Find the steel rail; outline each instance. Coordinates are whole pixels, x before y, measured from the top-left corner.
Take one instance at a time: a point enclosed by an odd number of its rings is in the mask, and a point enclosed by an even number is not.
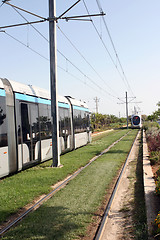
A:
[[[81,168],[73,174],[68,178],[65,180],[52,191],[48,194],[45,196],[35,204],[22,214],[14,220],[11,222],[5,227],[0,230],[0,237],[21,220],[25,217],[31,212],[39,207],[46,201],[52,197],[55,193],[63,187],[70,181],[75,177],[82,171],[86,168],[93,162],[103,155],[104,154],[108,152],[113,146],[119,142],[126,136],[127,136],[130,131],[127,132],[127,133],[113,143],[107,148],[98,155],[94,157],[90,160],[88,164]]]
[[[110,210],[115,196],[119,186],[121,180],[125,169],[128,162],[129,157],[134,145],[140,130],[139,130],[133,142],[130,150],[127,157],[125,162],[121,170],[116,182],[114,186],[114,188],[112,192],[106,208],[104,212],[103,217],[101,221],[100,225],[95,235],[95,236],[94,240],[101,240],[104,230],[105,226],[108,216]]]

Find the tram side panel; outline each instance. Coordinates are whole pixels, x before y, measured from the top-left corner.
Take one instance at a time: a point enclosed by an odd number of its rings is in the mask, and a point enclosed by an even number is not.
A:
[[[6,96],[5,91],[4,89],[0,89],[0,177],[1,177],[5,176],[9,174],[9,165],[8,148],[8,141],[7,126],[8,126],[7,122],[6,105]]]
[[[8,162],[9,174],[13,173],[17,171],[18,164],[17,159],[17,145],[16,132],[15,117],[14,98],[13,91],[12,87],[10,83],[7,79],[1,79],[3,83],[6,96],[6,107],[7,125],[8,143]]]
[[[51,119],[51,108],[50,101],[48,100],[44,100],[40,99],[41,103],[39,103],[39,116],[40,128],[40,132],[41,150],[41,161],[44,161],[49,159],[52,158],[52,136]]]
[[[7,79],[1,79],[0,86],[0,177],[2,177],[21,170],[52,158],[52,142],[51,119],[51,101],[37,96],[15,91]],[[61,154],[87,144],[90,140],[89,121],[89,113],[87,108],[73,105],[70,101],[63,97],[61,97],[58,103],[59,121],[59,138],[60,152]],[[16,84],[17,90],[20,89]],[[80,105],[79,101],[77,101]]]
[[[87,109],[83,107],[77,106],[73,106],[73,122],[74,128],[75,144],[75,148],[78,148],[85,145],[91,141],[90,125],[89,118],[89,114],[88,109]]]
[[[36,103],[35,98],[36,97],[28,96],[23,94],[17,93],[15,93],[16,105],[16,110],[17,130],[18,152],[18,170],[28,167],[28,166],[40,161],[40,145],[39,126],[39,116],[38,111],[39,113],[37,101]]]
[[[72,150],[73,149],[72,145],[73,139],[71,132],[71,118],[70,105],[65,103],[60,102],[58,103],[59,109],[58,107],[59,113],[59,131],[60,149],[60,153],[64,153]]]
[[[42,162],[52,158],[52,139],[51,116],[51,104],[50,100],[38,98],[17,93],[15,94],[16,102],[17,128],[18,150],[18,156],[19,170],[28,166],[26,165],[31,165],[37,162]],[[60,130],[59,131],[60,135],[59,139],[60,143],[60,154],[71,150],[71,137],[70,133],[71,125],[69,108],[69,104],[63,103],[58,103],[59,115],[59,126]]]

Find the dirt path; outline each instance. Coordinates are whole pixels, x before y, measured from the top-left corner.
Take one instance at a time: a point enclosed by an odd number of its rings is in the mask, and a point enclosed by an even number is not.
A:
[[[133,221],[131,216],[132,214],[132,203],[134,200],[134,181],[131,181],[131,180],[133,176],[133,164],[132,164],[138,156],[139,144],[139,135],[138,135],[129,157],[128,162],[125,169],[124,174],[119,185],[117,193],[112,204],[111,209],[108,216],[107,221],[104,228],[103,233],[101,240],[119,240],[123,239],[124,240],[128,240],[133,239]]]

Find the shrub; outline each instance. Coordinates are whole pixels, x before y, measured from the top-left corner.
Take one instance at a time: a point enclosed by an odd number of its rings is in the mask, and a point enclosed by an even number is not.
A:
[[[150,151],[159,151],[160,149],[160,131],[159,129],[151,128],[153,129],[149,129],[146,131],[148,146]]]
[[[143,128],[146,130],[153,128],[159,129],[160,127],[158,123],[156,122],[144,122],[143,124]]]
[[[151,165],[156,165],[154,164],[159,163],[160,159],[160,152],[158,151],[154,151],[150,152],[150,159]]]
[[[155,220],[155,222],[157,229],[157,234],[160,233],[160,212],[159,212]]]
[[[156,183],[156,194],[159,195],[160,195],[160,177],[158,177]]]

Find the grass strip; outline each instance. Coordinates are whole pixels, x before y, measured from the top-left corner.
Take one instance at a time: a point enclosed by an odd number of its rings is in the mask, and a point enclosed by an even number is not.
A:
[[[9,231],[2,239],[51,239],[61,240],[78,239],[86,234],[86,228],[91,221],[94,214],[100,206],[108,189],[110,184],[125,160],[131,147],[134,138],[138,131],[132,130],[122,141],[117,144],[108,152],[94,162],[74,179],[63,189],[59,191],[56,195],[40,207],[38,210],[31,214],[15,228]]]
[[[125,134],[129,130],[120,130],[107,133],[103,136],[99,136],[90,144],[74,151],[61,156],[61,162],[64,167],[62,168],[50,168],[52,161],[48,161],[35,167],[26,170],[17,174],[4,179],[0,181],[0,223],[6,220],[6,218],[15,213],[26,205],[31,202],[40,195],[49,193],[51,190],[51,186],[67,177],[70,174],[74,173],[78,169],[88,163],[91,158],[98,154],[116,140]]]

